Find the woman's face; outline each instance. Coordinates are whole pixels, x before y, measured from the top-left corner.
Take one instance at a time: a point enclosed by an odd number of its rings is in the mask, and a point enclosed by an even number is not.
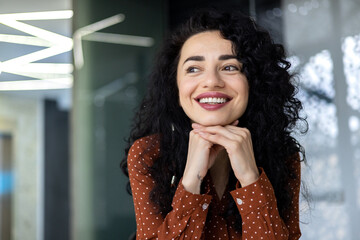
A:
[[[219,31],[207,31],[195,35],[189,38],[184,44],[181,50],[179,62],[177,68],[177,83],[179,91],[179,98],[180,104],[186,114],[192,121],[206,126],[221,125],[227,125],[233,122],[242,116],[246,109],[248,102],[249,88],[247,79],[245,75],[241,73],[242,64],[237,60],[232,50],[232,45],[231,41],[222,38]]]

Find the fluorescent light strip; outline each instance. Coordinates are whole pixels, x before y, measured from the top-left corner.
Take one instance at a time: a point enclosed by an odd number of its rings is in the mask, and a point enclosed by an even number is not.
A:
[[[75,35],[77,34],[81,36],[84,36],[100,30],[111,26],[121,22],[124,21],[125,17],[125,15],[123,14],[118,14],[113,16],[94,23],[78,29],[74,34]]]
[[[73,66],[72,64],[52,63],[31,63],[29,64],[22,65],[18,66],[20,65],[13,66],[15,65],[7,66],[6,72],[10,72],[15,74],[22,73],[42,73],[63,74],[69,74],[73,72]]]
[[[49,73],[30,73],[26,72],[10,71],[6,71],[9,73],[19,75],[26,77],[32,78],[35,79],[50,79],[65,78],[72,77],[72,75],[71,74],[67,74]]]
[[[73,36],[74,42],[74,48],[73,50],[75,67],[78,69],[82,68],[84,64],[84,60],[82,46],[82,37],[100,30],[124,21],[126,15],[122,14],[117,14],[117,15],[107,18],[98,22],[97,22],[76,30]]]
[[[147,37],[135,36],[118,34],[106,33],[95,32],[91,34],[86,36],[82,39],[87,40],[101,42],[119,44],[131,45],[135,46],[148,47],[152,46],[154,42],[153,38]]]
[[[52,79],[32,80],[12,81],[0,82],[0,91],[15,91],[34,90],[41,90],[62,89],[66,89],[71,88],[73,83],[73,79],[71,78],[61,78],[59,79]]]
[[[46,40],[55,44],[70,44],[70,42],[72,42],[71,38],[66,37],[59,34],[54,33],[34,26],[16,21],[17,20],[4,20],[0,19],[0,23],[1,23],[15,29],[29,34],[40,38]]]
[[[9,66],[9,68],[12,68],[13,66],[22,65],[40,60],[56,55],[69,51],[71,51],[72,47],[68,46],[64,45],[66,46],[56,46],[38,51],[22,56],[8,60],[9,61],[2,62],[2,71],[6,71],[6,67]]]
[[[0,34],[0,42],[4,42],[17,44],[28,45],[36,46],[49,47],[54,45],[49,42],[49,41],[44,40],[37,37],[27,36],[18,35]]]
[[[37,12],[21,13],[1,14],[0,15],[0,22],[4,19],[9,20],[7,19],[20,20],[41,20],[60,19],[68,19],[72,18],[73,14],[73,10],[64,10],[62,11],[53,11]]]
[[[73,83],[73,78],[71,74],[73,68],[71,64],[41,63],[31,63],[40,60],[66,52],[71,51],[73,46],[73,42],[71,38],[67,37],[24,23],[17,21],[22,20],[36,20],[59,19],[68,19],[73,16],[73,12],[69,10],[64,11],[57,11],[39,12],[27,13],[5,14],[0,14],[0,23],[36,37],[0,34],[0,41],[21,44],[48,47],[48,48],[25,55],[0,63],[0,74],[1,71],[40,79],[38,80],[30,80],[12,81],[0,82],[0,91],[36,90],[57,89],[64,89],[71,88]]]

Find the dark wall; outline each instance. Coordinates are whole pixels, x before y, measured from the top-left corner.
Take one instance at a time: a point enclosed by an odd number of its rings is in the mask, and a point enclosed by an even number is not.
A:
[[[264,0],[256,0],[255,2],[256,16],[256,20],[259,25],[263,27],[267,30],[269,31],[275,42],[284,44],[283,43],[283,14],[281,6],[281,0],[270,0],[272,1]]]
[[[44,143],[45,147],[44,170],[44,190],[45,194],[44,219],[44,240],[60,240],[69,239],[70,235],[69,234],[69,116],[68,111],[59,110],[57,103],[51,100],[45,100],[44,104],[45,114],[45,134]]]
[[[236,10],[240,11],[245,14],[249,14],[249,0],[224,0],[220,1],[216,0],[199,0],[195,1],[191,0],[185,0],[183,1],[168,1],[169,7],[169,25],[170,29],[173,29],[190,17],[193,13],[193,12],[203,8],[212,7],[225,10]]]
[[[190,0],[185,0],[181,1],[168,1],[169,9],[168,16],[169,14],[169,20],[168,25],[170,29],[174,29],[180,24],[184,22],[193,12],[199,9],[208,7],[212,7],[229,11],[234,10],[239,11],[245,14],[250,15],[256,20],[258,24],[268,30],[271,34],[276,42],[282,42],[282,23],[281,2],[280,0],[274,0],[270,1],[266,0],[225,0],[221,1],[215,0],[200,0],[196,1]]]

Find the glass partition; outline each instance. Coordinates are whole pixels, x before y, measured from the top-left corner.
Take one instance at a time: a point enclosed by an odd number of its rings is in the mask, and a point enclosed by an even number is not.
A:
[[[282,5],[282,12],[284,27],[284,39],[288,49],[294,72],[297,72],[300,86],[299,98],[303,101],[306,115],[309,123],[309,132],[302,140],[308,155],[308,166],[303,168],[303,178],[306,182],[312,195],[312,201],[310,210],[303,204],[302,227],[303,239],[357,239],[360,235],[358,224],[360,213],[359,195],[360,190],[359,157],[359,146],[360,129],[359,125],[360,113],[359,103],[360,83],[359,79],[360,53],[360,29],[358,23],[360,16],[360,3],[356,1],[317,0],[305,1],[283,0]]]

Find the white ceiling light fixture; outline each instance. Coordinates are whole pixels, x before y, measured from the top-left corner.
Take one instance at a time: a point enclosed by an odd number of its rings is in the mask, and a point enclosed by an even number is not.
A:
[[[0,21],[4,19],[5,20],[15,20],[19,21],[28,20],[41,20],[62,19],[68,19],[72,18],[73,14],[73,10],[63,10],[61,11],[50,11],[38,12],[20,13],[0,14]]]
[[[93,33],[100,30],[124,21],[126,15],[122,14],[117,14],[117,15],[107,18],[89,25],[78,29],[74,32],[74,37],[73,35],[74,43],[74,56],[75,66],[78,70],[79,69],[84,65],[84,61],[82,45],[82,39],[83,37]]]
[[[12,81],[0,82],[0,89],[3,91],[14,91],[35,90],[47,90],[62,89],[71,88],[72,86],[72,79],[68,78],[59,78],[55,79],[51,79],[33,80],[26,80]]]
[[[102,20],[76,30],[74,34],[73,39],[20,21],[41,20],[49,20],[70,19],[73,15],[73,11],[69,10],[63,11],[54,11],[23,13],[0,14],[0,23],[14,29],[24,32],[29,35],[20,35],[0,34],[0,42],[44,47],[45,48],[22,56],[16,57],[0,63],[0,74],[3,72],[14,74],[26,77],[35,78],[35,80],[3,81],[0,82],[0,91],[31,90],[60,89],[72,88],[73,79],[73,68],[72,64],[56,63],[33,63],[41,60],[74,50],[74,59],[76,68],[81,69],[84,64],[84,59],[82,47],[82,40],[129,45],[143,47],[151,47],[154,43],[154,39],[150,37],[136,36],[129,35],[97,32],[103,29],[118,23],[125,21],[125,14],[119,14]]]
[[[4,42],[17,44],[30,45],[35,46],[50,47],[51,45],[52,44],[47,41],[42,39],[36,38],[38,37],[26,36],[15,35],[5,34],[0,34],[0,42]]]
[[[73,11],[69,10],[63,11],[54,11],[26,13],[0,14],[0,23],[9,27],[31,35],[27,36],[0,34],[0,42],[14,43],[19,44],[45,47],[46,48],[22,56],[10,59],[0,63],[0,73],[4,72],[34,78],[38,80],[4,81],[0,82],[0,91],[21,90],[27,90],[64,89],[72,87],[73,77],[71,73],[73,69],[72,64],[52,63],[34,63],[34,62],[58,55],[72,50],[73,46],[73,42],[71,38],[43,29],[34,26],[27,23],[19,22],[25,20],[46,20],[69,19],[73,17]]]
[[[154,42],[153,38],[149,37],[145,37],[129,35],[118,34],[108,33],[95,32],[90,35],[88,35],[83,38],[84,40],[101,42],[117,44],[129,45],[143,47],[150,47],[152,46]]]
[[[151,47],[154,43],[154,39],[150,37],[138,36],[119,34],[107,33],[97,32],[110,26],[123,22],[125,19],[125,14],[117,14],[117,15],[107,18],[76,30],[73,37],[74,41],[74,53],[75,69],[81,69],[84,64],[84,59],[82,45],[82,40],[101,42],[107,43],[129,45],[143,47]]]

